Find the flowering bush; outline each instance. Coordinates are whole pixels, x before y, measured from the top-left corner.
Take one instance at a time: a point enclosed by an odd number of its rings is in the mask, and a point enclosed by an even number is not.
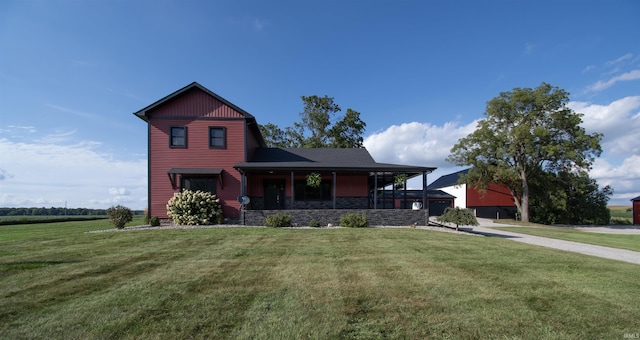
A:
[[[176,225],[203,225],[218,224],[222,223],[223,219],[222,209],[218,198],[211,192],[183,190],[182,192],[174,194],[167,204],[167,209],[168,215]]]

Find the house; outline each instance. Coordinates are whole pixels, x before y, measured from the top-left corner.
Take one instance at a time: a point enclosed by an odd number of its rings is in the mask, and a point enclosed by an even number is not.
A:
[[[475,211],[476,217],[489,218],[515,218],[517,212],[517,208],[509,191],[505,186],[498,184],[491,184],[484,193],[467,184],[458,184],[458,180],[460,175],[468,173],[469,169],[461,171],[446,175],[439,178],[428,186],[429,190],[439,189],[447,193],[456,197],[455,202],[455,206],[462,208],[467,208]]]
[[[639,196],[637,197],[636,197],[631,200],[633,205],[632,206],[633,224],[636,225],[640,225],[640,196]]]
[[[378,196],[394,183],[395,176],[402,174],[409,178],[422,176],[423,188],[423,200],[427,202],[426,177],[436,168],[382,163],[376,162],[365,148],[341,149],[317,148],[268,148],[254,116],[195,82],[134,113],[148,124],[148,202],[150,215],[167,220],[166,204],[173,194],[183,189],[202,190],[214,193],[220,198],[225,219],[230,222],[260,225],[269,214],[284,210],[300,223],[321,219],[337,224],[340,215],[348,211],[364,212],[378,223],[415,223],[423,219],[409,208],[398,214],[379,212]],[[313,172],[321,177],[320,187],[307,187],[306,179]]]

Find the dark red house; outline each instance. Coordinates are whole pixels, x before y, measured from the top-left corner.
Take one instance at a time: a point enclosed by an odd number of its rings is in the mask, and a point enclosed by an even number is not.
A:
[[[378,206],[378,196],[393,184],[396,175],[405,174],[409,178],[423,176],[423,196],[427,201],[426,176],[436,168],[377,163],[365,149],[301,149],[267,148],[254,116],[245,111],[199,84],[195,82],[134,113],[148,123],[149,215],[167,219],[166,204],[173,194],[183,189],[212,191],[221,199],[225,220],[260,225],[266,215],[283,209],[300,220],[323,218],[335,224],[337,216],[347,210],[364,211],[379,223],[402,223],[403,214],[372,213],[382,208]],[[319,188],[306,187],[306,177],[311,173],[321,174],[321,184]],[[242,195],[249,197],[250,203],[242,207],[239,199]],[[417,220],[416,213],[404,213],[408,220]]]
[[[458,180],[460,175],[468,173],[469,169],[443,176],[439,178],[428,186],[428,189],[439,189],[456,197],[455,202],[455,206],[462,208],[467,208],[475,211],[477,217],[488,218],[515,218],[517,212],[517,208],[509,191],[506,187],[498,184],[492,184],[487,188],[486,192],[482,192],[466,184],[458,184]]]
[[[636,197],[631,200],[633,205],[632,206],[633,224],[636,225],[640,225],[640,196]]]

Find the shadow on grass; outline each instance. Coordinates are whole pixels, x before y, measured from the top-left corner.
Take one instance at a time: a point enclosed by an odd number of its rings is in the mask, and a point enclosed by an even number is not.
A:
[[[69,261],[47,260],[39,260],[37,261],[26,261],[10,262],[0,263],[0,268],[7,270],[16,270],[35,269],[61,264],[82,262],[80,261]]]

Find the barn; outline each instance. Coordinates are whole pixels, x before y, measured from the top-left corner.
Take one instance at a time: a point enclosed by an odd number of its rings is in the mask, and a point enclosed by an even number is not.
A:
[[[492,184],[483,192],[472,187],[471,185],[458,183],[459,177],[464,174],[468,173],[469,169],[465,169],[454,173],[442,176],[428,186],[428,190],[440,190],[455,197],[455,207],[472,209],[477,217],[488,218],[516,218],[517,209],[509,190],[504,186],[500,184]]]

